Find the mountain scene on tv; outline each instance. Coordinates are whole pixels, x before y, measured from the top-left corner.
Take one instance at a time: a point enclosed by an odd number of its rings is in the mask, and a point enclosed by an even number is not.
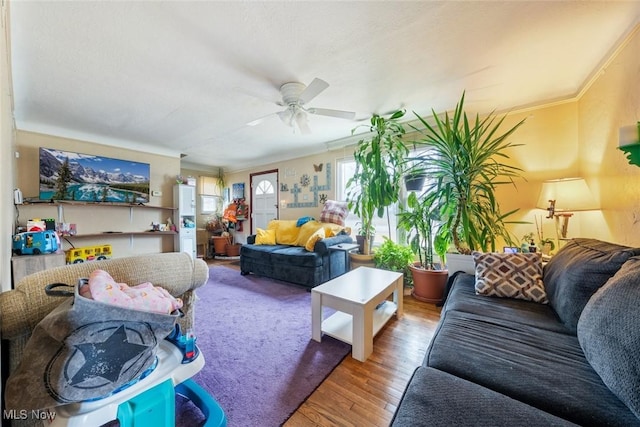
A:
[[[62,200],[92,202],[111,202],[136,204],[149,202],[149,188],[150,166],[149,164],[45,148],[40,148],[39,157],[39,172],[40,176],[39,195],[40,200]]]

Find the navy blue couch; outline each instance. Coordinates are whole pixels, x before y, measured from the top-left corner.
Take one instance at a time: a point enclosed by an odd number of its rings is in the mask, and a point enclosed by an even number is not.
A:
[[[312,252],[307,251],[304,247],[284,245],[255,245],[255,234],[247,237],[247,243],[240,248],[240,268],[242,276],[251,273],[312,288],[321,284],[346,272],[346,260],[344,251],[329,251],[329,246],[345,243],[354,243],[350,235],[339,235],[323,239],[317,242]]]
[[[438,327],[426,353],[423,364],[414,372],[392,421],[393,427],[446,426],[549,426],[553,425],[614,426],[640,426],[640,256],[640,250],[590,239],[573,239],[543,269],[543,279],[549,300],[549,305],[521,300],[475,295],[475,275],[459,273],[453,279]]]

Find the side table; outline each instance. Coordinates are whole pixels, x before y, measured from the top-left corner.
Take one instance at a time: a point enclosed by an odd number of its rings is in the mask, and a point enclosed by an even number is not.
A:
[[[345,261],[346,271],[350,271],[350,260],[349,253],[354,250],[359,248],[359,244],[344,243],[334,245],[328,247],[329,251],[343,251],[345,256]],[[331,261],[329,267],[329,271],[330,277],[332,276],[331,267]]]

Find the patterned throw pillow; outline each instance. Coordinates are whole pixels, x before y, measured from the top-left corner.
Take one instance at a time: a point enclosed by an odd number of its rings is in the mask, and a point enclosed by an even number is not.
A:
[[[330,200],[327,200],[324,205],[320,218],[320,222],[325,222],[334,223],[343,226],[345,225],[345,220],[348,214],[347,202],[342,202]]]
[[[475,271],[476,275],[475,289],[477,294],[489,296],[504,297],[527,300],[547,304],[548,300],[542,279],[542,268],[541,257],[539,253],[487,253],[473,252],[473,257],[476,267]]]

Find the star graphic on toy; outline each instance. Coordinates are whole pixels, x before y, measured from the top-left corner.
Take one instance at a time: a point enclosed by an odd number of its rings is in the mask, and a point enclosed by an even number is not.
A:
[[[70,385],[75,385],[94,377],[101,377],[112,383],[117,380],[123,367],[128,361],[137,356],[149,346],[129,343],[124,326],[120,326],[116,331],[103,342],[95,343],[86,343],[74,345],[83,355],[85,359],[85,363],[71,379]]]

